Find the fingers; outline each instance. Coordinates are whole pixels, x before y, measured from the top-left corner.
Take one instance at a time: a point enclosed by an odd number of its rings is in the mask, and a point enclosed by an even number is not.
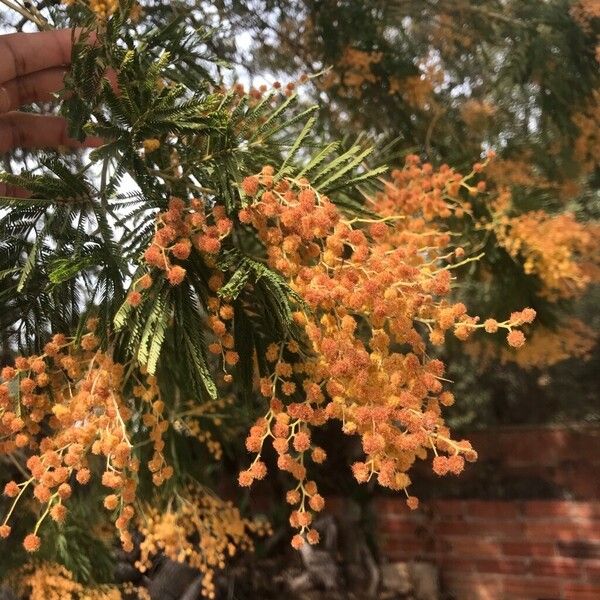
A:
[[[25,198],[30,196],[30,194],[27,190],[11,185],[0,182],[0,197],[10,197]]]
[[[73,32],[69,29],[29,33],[17,33],[0,36],[0,80],[0,84],[45,69],[69,65],[71,61],[72,38]]]
[[[0,153],[7,152],[13,148],[18,147],[27,149],[54,148],[61,146],[74,149],[85,147],[96,147],[102,144],[102,140],[98,138],[88,138],[82,143],[68,137],[66,120],[60,117],[16,112],[9,112],[0,116]]]
[[[33,102],[46,102],[51,100],[54,93],[59,91],[63,88],[66,69],[58,67],[35,72],[9,81],[0,87],[0,114],[13,110]]]
[[[65,147],[73,149],[101,145],[102,141],[97,138],[85,140],[83,144],[68,137],[66,121],[59,117],[10,112],[23,105],[51,100],[54,93],[64,88],[64,76],[71,60],[71,55],[73,35],[79,36],[81,31],[66,29],[54,31],[0,35],[0,154],[17,147],[28,149]],[[116,86],[116,78],[114,73],[106,73],[111,85]],[[93,44],[96,36],[91,35],[86,42]]]

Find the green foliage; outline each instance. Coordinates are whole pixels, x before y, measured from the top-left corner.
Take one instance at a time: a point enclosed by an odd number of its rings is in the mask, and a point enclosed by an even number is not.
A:
[[[149,270],[142,257],[155,232],[157,214],[167,209],[170,197],[202,198],[207,214],[217,205],[233,219],[233,232],[214,261],[226,281],[218,293],[234,310],[234,349],[239,355],[231,390],[236,403],[228,415],[229,457],[239,446],[237,425],[254,414],[253,374],[266,375],[265,352],[271,342],[296,340],[306,354],[292,313],[308,309],[284,278],[266,266],[264,248],[255,235],[236,219],[237,211],[250,200],[239,191],[242,181],[266,165],[277,165],[275,178],[307,179],[349,215],[370,217],[365,198],[377,192],[389,162],[414,151],[436,162],[468,165],[488,146],[498,147],[503,158],[519,157],[526,150],[536,172],[559,184],[578,172],[569,146],[579,133],[571,118],[600,83],[590,37],[568,17],[568,2],[383,1],[239,1],[197,4],[189,16],[187,4],[155,2],[147,7],[150,25],[133,26],[119,12],[98,30],[90,10],[73,6],[69,17],[84,25],[84,34],[75,45],[60,107],[74,137],[100,136],[103,145],[74,159],[54,154],[26,158],[18,175],[0,172],[0,181],[29,190],[29,198],[0,197],[0,340],[5,354],[39,351],[52,332],[81,333],[88,316],[98,316],[101,344],[130,370],[135,363],[160,377],[167,408],[176,413],[190,397],[197,404],[216,399],[219,374],[207,348],[211,269],[195,254],[177,263],[186,269],[186,280],[174,287],[159,272],[137,306],[127,302],[127,289]],[[271,91],[256,99],[222,87],[225,61],[243,59],[217,29],[227,22],[226,34],[250,32],[256,40],[251,61],[244,65],[251,74],[291,70],[290,47],[299,69],[313,74],[340,61],[347,47],[384,54],[374,68],[375,82],[366,81],[351,94],[342,84],[321,91],[318,78],[287,97]],[[462,233],[486,253],[481,265],[469,262],[462,270],[471,282],[462,291],[484,314],[503,315],[523,306],[534,306],[543,324],[553,326],[566,306],[546,303],[540,296],[539,279],[523,272],[522,264],[498,248],[492,235],[481,238],[471,222]],[[498,409],[507,394],[512,408],[525,396],[534,397],[531,384],[523,394],[523,374],[498,367],[488,380],[473,375],[473,366],[452,349],[454,375],[476,388],[468,402],[455,409],[454,423],[464,427],[472,425],[476,414],[491,422],[509,421],[512,411]],[[110,553],[91,531],[92,514],[78,501],[65,526],[56,528],[56,546],[45,549],[48,558],[63,563],[84,582],[109,579]],[[207,477],[206,458],[198,443],[174,428],[166,434],[166,455],[178,474],[168,491],[174,493],[187,476]],[[419,60],[435,55],[446,79],[434,90],[429,106],[415,107],[401,94],[391,93],[391,79],[419,75]],[[513,191],[518,212],[541,207],[557,210],[563,206],[553,191],[516,186]],[[584,192],[570,204],[583,219],[597,218],[598,172],[582,174]],[[474,132],[461,117],[461,109],[469,99],[492,102],[497,111],[492,122]],[[445,14],[451,18],[457,39],[449,44],[432,28]],[[567,411],[548,393],[556,414],[580,419],[593,413],[587,409]],[[551,155],[547,147],[560,140],[568,149]],[[140,418],[132,437],[142,440],[145,427]],[[484,268],[494,273],[489,283],[481,283]],[[159,144],[151,153],[143,148],[148,139]],[[101,43],[89,44],[90,35],[99,34]],[[217,31],[194,25],[211,22]],[[64,15],[56,10],[56,23],[64,23]],[[309,25],[289,29],[292,20]],[[116,86],[104,76],[115,72]]]
[[[265,265],[264,249],[258,239],[234,217],[244,201],[238,187],[246,176],[259,172],[264,164],[281,165],[278,177],[314,177],[322,191],[341,203],[350,213],[362,212],[363,194],[385,167],[369,169],[364,162],[371,151],[362,140],[344,150],[337,144],[320,143],[315,126],[314,107],[298,111],[298,97],[268,93],[260,101],[218,88],[212,79],[221,65],[206,48],[210,38],[178,19],[149,31],[132,29],[119,14],[108,20],[105,30],[93,32],[91,16],[75,12],[72,17],[89,25],[73,48],[72,62],[60,108],[75,137],[100,136],[104,144],[75,160],[55,154],[28,157],[18,174],[0,173],[1,181],[29,190],[29,198],[0,197],[0,339],[7,352],[40,352],[50,335],[61,332],[81,336],[87,317],[96,316],[102,346],[127,368],[127,390],[135,384],[129,365],[138,365],[169,383],[160,391],[173,415],[192,397],[196,404],[217,399],[216,368],[207,351],[207,304],[211,271],[196,253],[182,263],[186,270],[185,282],[175,287],[158,275],[135,307],[126,301],[126,289],[148,270],[142,256],[154,234],[157,213],[166,209],[171,196],[203,198],[207,212],[220,205],[233,217],[236,230],[215,261],[227,281],[222,291],[235,310],[234,348],[240,355],[233,391],[240,399],[239,410],[245,424],[254,414],[252,385],[257,355],[259,372],[265,373],[264,355],[267,345],[276,340],[300,339],[292,312],[306,307],[284,279]],[[110,555],[91,528],[83,501],[73,509],[66,524],[52,526],[57,544],[45,546],[44,558],[65,564],[82,582],[107,580],[111,566]],[[165,452],[179,474],[169,485],[174,493],[187,474],[200,478],[210,475],[205,459],[192,461],[203,454],[197,441],[174,428],[167,434]],[[158,140],[157,150],[144,152],[145,140]],[[104,75],[107,71],[117,73],[117,87],[113,87]],[[146,429],[140,419],[132,435],[136,440]],[[230,432],[235,431],[237,418],[232,410]],[[88,43],[92,31],[101,43]]]
[[[97,494],[99,490],[87,490],[85,495],[77,495],[70,499],[66,522],[60,525],[50,521],[43,533],[43,538],[53,542],[43,544],[37,557],[42,562],[61,563],[76,575],[78,580],[84,583],[106,583],[112,580],[114,564],[114,553],[110,540],[104,539],[101,533],[103,515],[94,504],[89,501],[90,492]],[[3,542],[4,548],[3,558],[0,562],[0,580],[5,581],[30,558],[19,542],[35,523],[33,516],[23,512],[22,516],[14,523],[12,536]]]

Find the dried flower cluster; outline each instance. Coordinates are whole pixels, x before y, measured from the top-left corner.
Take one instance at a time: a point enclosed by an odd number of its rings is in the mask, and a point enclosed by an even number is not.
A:
[[[252,535],[270,535],[270,526],[265,521],[244,519],[237,508],[215,496],[209,491],[197,485],[190,485],[184,495],[177,494],[164,512],[148,505],[139,518],[140,529],[144,536],[141,546],[141,555],[135,566],[144,573],[151,565],[153,559],[159,551],[173,560],[187,564],[200,570],[203,575],[203,584],[202,595],[209,598],[215,598],[214,572],[218,569],[224,568],[226,561],[232,557],[240,550],[252,550],[254,546]]]
[[[479,100],[474,98],[470,98],[464,102],[460,109],[460,113],[462,120],[466,123],[469,128],[479,128],[487,126],[490,120],[493,118],[497,111],[497,107],[491,102],[487,100]]]
[[[472,28],[464,27],[459,12],[450,11],[446,12],[440,6],[441,10],[436,19],[432,19],[432,22],[414,23],[415,30],[422,29],[425,34],[431,42],[438,46],[445,56],[452,57],[460,54],[463,49],[470,49],[477,44],[476,32]],[[461,0],[458,4],[468,4]]]
[[[3,493],[14,501],[0,528],[0,536],[7,537],[11,530],[8,523],[19,501],[29,489],[41,507],[35,530],[24,538],[23,546],[30,552],[36,552],[42,543],[37,531],[47,516],[60,523],[66,519],[68,501],[75,485],[87,485],[92,476],[91,456],[102,457],[104,468],[100,478],[108,493],[104,499],[104,508],[114,512],[115,520],[124,548],[132,549],[132,542],[128,527],[133,516],[139,466],[129,435],[133,404],[124,394],[124,367],[113,361],[110,355],[97,349],[98,341],[91,330],[81,340],[80,345],[60,334],[54,336],[40,356],[18,357],[13,366],[5,367],[1,374],[3,382],[0,386],[0,452],[7,454],[19,448],[27,449],[30,454],[26,464],[29,477],[19,483],[10,480]],[[162,418],[163,406],[154,377],[147,377],[133,388],[133,396],[142,399],[140,410],[154,446],[154,454],[148,464],[155,484],[159,485],[172,475],[172,467],[166,465],[162,452],[163,442],[161,438],[169,423]],[[95,323],[92,319],[88,327],[93,330]]]
[[[360,88],[365,82],[374,83],[377,81],[377,77],[371,68],[382,60],[383,54],[380,52],[366,52],[355,48],[347,47],[344,52],[338,64],[338,67],[341,74],[341,83],[345,86],[351,88]]]
[[[366,51],[348,46],[344,50],[334,70],[328,72],[318,80],[318,85],[324,90],[337,86],[337,92],[342,96],[350,96],[361,97],[363,93],[365,84],[375,84],[387,79],[387,86],[390,94],[398,94],[402,96],[407,105],[416,109],[428,109],[431,105],[435,86],[443,83],[443,75],[442,71],[423,64],[422,73],[403,77],[385,76],[383,68],[379,74],[376,67],[384,57],[383,51]]]
[[[61,0],[61,3],[66,6],[73,6],[78,4],[87,6],[95,15],[97,20],[102,23],[114,14],[120,9],[120,5],[119,0]],[[140,20],[142,12],[142,6],[136,1],[131,7],[129,14],[129,19],[134,23]]]
[[[530,152],[524,152],[519,155],[508,158],[498,158],[491,162],[486,171],[487,177],[489,181],[493,181],[500,189],[502,193],[509,195],[508,186],[521,186],[527,188],[550,189],[555,183],[551,182],[537,172],[533,157]]]
[[[400,94],[408,106],[414,109],[422,110],[426,110],[434,105],[434,90],[435,86],[440,84],[443,79],[443,71],[430,68],[426,68],[422,74],[401,78],[389,77],[389,88],[390,94]]]
[[[266,84],[261,84],[257,87],[252,86],[246,90],[244,84],[238,82],[234,84],[233,91],[240,100],[248,101],[249,106],[254,106],[260,101],[266,101],[274,106],[282,95],[289,98],[295,93],[299,86],[305,84],[310,78],[308,75],[303,73],[295,80],[288,80],[287,84],[276,80],[270,86]]]

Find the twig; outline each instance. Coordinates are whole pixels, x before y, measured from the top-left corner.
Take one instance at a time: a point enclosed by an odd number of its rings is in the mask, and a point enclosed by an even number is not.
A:
[[[43,0],[37,3],[34,8],[36,14],[40,14],[40,9],[46,8],[48,6],[58,2],[55,0]],[[19,31],[21,31],[23,27],[29,19],[29,17],[23,17],[15,27]]]
[[[0,0],[0,3],[4,4],[5,6],[21,15],[23,18],[32,22],[41,30],[48,30],[52,28],[46,19],[38,11],[38,14],[34,14],[29,11],[23,7],[15,3],[10,0]]]
[[[445,113],[445,109],[440,107],[436,112],[431,120],[427,130],[426,135],[424,146],[427,153],[430,157],[432,152],[431,144],[431,140],[434,129],[442,115]]]

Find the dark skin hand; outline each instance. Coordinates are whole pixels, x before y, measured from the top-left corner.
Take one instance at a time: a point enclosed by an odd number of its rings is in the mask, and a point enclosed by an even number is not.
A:
[[[0,35],[0,155],[16,148],[32,149],[65,147],[73,149],[98,146],[102,141],[97,138],[88,138],[82,143],[69,137],[67,131],[67,123],[62,117],[51,115],[43,115],[19,112],[19,108],[33,102],[46,102],[53,99],[53,95],[64,87],[64,77],[71,63],[72,30],[61,30]],[[0,196],[23,196],[25,191],[0,183]]]

